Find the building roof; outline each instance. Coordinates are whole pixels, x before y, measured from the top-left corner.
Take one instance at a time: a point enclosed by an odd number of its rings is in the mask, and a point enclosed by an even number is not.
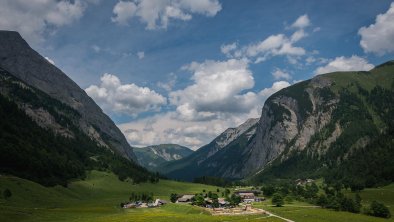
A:
[[[191,200],[195,195],[183,195],[182,197],[178,199],[178,202],[187,202]]]
[[[255,196],[254,193],[240,193],[237,195],[244,196]]]

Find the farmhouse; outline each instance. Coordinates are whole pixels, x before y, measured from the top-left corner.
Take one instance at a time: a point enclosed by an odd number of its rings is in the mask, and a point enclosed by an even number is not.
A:
[[[177,203],[191,203],[192,199],[195,195],[183,195],[182,197],[178,198]]]
[[[154,206],[160,206],[168,203],[167,202],[167,201],[159,199],[156,199],[153,205]]]
[[[304,185],[313,183],[315,181],[312,179],[298,179],[296,180],[295,181],[296,185],[299,186],[304,186]]]
[[[254,194],[255,193],[239,193],[238,195],[240,196],[242,201],[247,203],[248,202],[255,202],[255,198],[256,198]]]

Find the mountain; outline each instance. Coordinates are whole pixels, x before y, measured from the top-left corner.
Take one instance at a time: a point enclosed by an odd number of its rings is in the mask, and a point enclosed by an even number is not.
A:
[[[9,72],[14,76],[33,87],[38,89],[55,99],[69,106],[77,111],[81,117],[78,126],[84,133],[101,145],[107,147],[112,150],[129,159],[136,161],[136,157],[124,136],[110,118],[104,114],[97,104],[74,82],[65,74],[59,69],[50,63],[43,57],[31,48],[19,33],[11,31],[0,31],[0,66]]]
[[[205,176],[216,176],[232,178],[231,172],[227,172],[227,167],[233,165],[234,163],[242,152],[244,147],[250,142],[254,135],[257,125],[258,119],[250,119],[236,128],[229,128],[217,137],[210,143],[202,147],[187,157],[179,160],[163,164],[157,169],[162,173],[172,178],[192,181],[195,177]]]
[[[312,79],[295,84],[279,91],[268,98],[264,105],[260,119],[252,129],[250,137],[239,136],[230,143],[222,147],[219,153],[215,147],[215,140],[185,159],[168,164],[163,170],[168,176],[181,179],[191,179],[187,172],[195,177],[204,175],[238,179],[248,178],[257,182],[280,178],[323,177],[334,180],[350,180],[366,184],[375,184],[379,181],[393,181],[394,169],[393,129],[394,125],[394,60],[376,67],[368,72],[337,72],[316,76]],[[201,153],[205,154],[210,153],[209,158],[198,158]]]
[[[299,83],[278,92],[270,97],[265,104],[256,134],[255,145],[250,147],[242,158],[245,168],[240,176],[252,176],[254,180],[259,181],[268,180],[273,178],[318,177],[324,176],[327,181],[341,181],[347,185],[356,183],[368,186],[372,186],[394,180],[394,136],[394,60],[376,67],[368,72],[337,72],[317,76],[310,80]]]
[[[37,53],[31,49],[18,33],[1,31],[0,36],[0,173],[10,174],[50,186],[59,184],[64,185],[77,178],[84,178],[86,171],[94,169],[112,171],[121,179],[131,178],[134,182],[138,182],[156,179],[156,176],[137,164],[133,152],[116,126],[80,88],[58,69],[48,62]]]
[[[161,144],[159,145],[155,145],[142,148],[134,148],[134,153],[135,153],[140,164],[148,169],[155,171],[158,166],[169,161],[179,160],[188,156],[194,152],[186,147],[175,144]]]

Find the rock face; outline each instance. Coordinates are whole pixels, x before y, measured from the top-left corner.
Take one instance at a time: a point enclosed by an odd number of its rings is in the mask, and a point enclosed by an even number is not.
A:
[[[245,150],[242,157],[244,166],[237,176],[243,178],[252,174],[263,168],[281,154],[290,150],[304,150],[313,135],[321,130],[325,125],[331,121],[332,111],[336,108],[336,103],[340,100],[336,97],[326,99],[321,97],[321,90],[329,88],[333,84],[331,80],[323,76],[318,76],[311,80],[300,83],[275,94],[266,101],[262,113],[257,129],[255,138],[252,142]],[[338,134],[334,134],[330,141],[334,141],[338,136]],[[300,93],[295,91],[301,90]],[[285,154],[282,158],[286,158]]]
[[[159,144],[161,145],[156,145],[140,148],[134,148],[134,151],[138,159],[138,162],[143,166],[153,171],[156,171],[156,169],[159,165],[170,161],[179,160],[188,156],[194,152],[190,149],[176,144]]]
[[[137,160],[130,146],[121,132],[109,117],[103,113],[99,107],[81,88],[59,69],[50,63],[30,47],[17,32],[7,31],[0,31],[0,66],[28,84],[42,91],[56,99],[70,106],[79,112],[81,116],[79,124],[80,129],[98,143],[106,146],[114,151],[131,160]],[[37,118],[42,118],[44,114],[36,114]]]

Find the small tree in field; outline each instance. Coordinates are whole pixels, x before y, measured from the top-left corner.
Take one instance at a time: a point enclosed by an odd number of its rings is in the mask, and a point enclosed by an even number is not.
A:
[[[390,218],[391,216],[389,209],[383,204],[376,201],[373,201],[370,206],[370,208],[368,214],[377,217]]]
[[[283,206],[284,202],[282,195],[278,193],[274,193],[276,194],[273,194],[272,200],[272,204],[276,206],[277,207],[279,207]]]
[[[171,193],[170,198],[171,202],[174,203],[177,201],[178,195],[175,193]]]

